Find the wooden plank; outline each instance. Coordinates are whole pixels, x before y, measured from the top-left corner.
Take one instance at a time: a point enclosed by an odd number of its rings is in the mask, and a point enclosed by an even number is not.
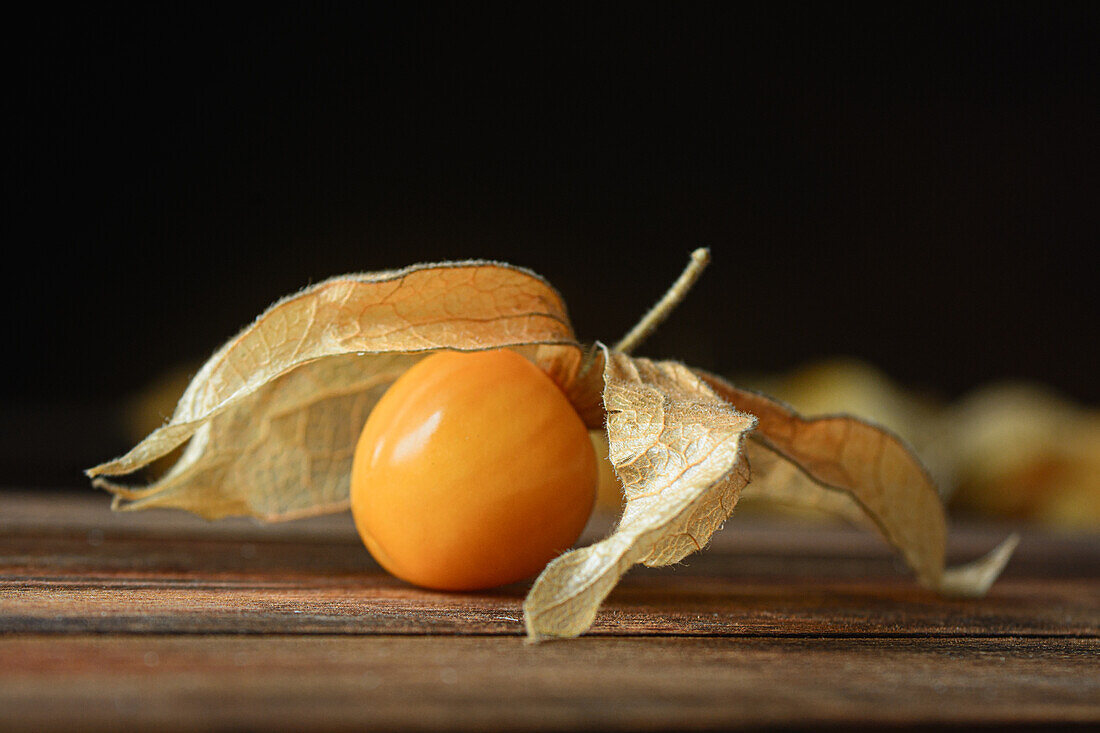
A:
[[[745,728],[874,725],[1024,726],[1100,723],[1100,543],[1095,535],[1061,536],[1027,531],[1011,567],[986,600],[946,601],[915,586],[876,537],[852,528],[737,517],[705,551],[678,568],[633,571],[611,596],[590,637],[534,647],[523,644],[520,610],[526,584],[471,594],[436,593],[410,587],[381,572],[363,549],[346,514],[272,526],[237,520],[209,523],[175,512],[111,515],[101,496],[0,495],[0,647],[0,729],[352,728],[377,727],[396,730]],[[952,553],[961,560],[983,552],[1007,533],[1004,527],[964,528],[953,536]],[[589,529],[589,539],[608,527],[597,521]]]
[[[438,593],[409,587],[378,571],[356,575],[295,577],[273,575],[197,577],[192,574],[144,576],[5,577],[0,583],[0,632],[233,633],[464,634],[520,634],[524,586],[490,592],[461,594]],[[767,581],[731,578],[705,578],[662,571],[631,576],[611,595],[591,632],[596,634],[825,635],[983,635],[1096,636],[1100,631],[1100,608],[1095,585],[1062,581],[1004,581],[985,600],[971,601],[941,599],[902,578],[893,582],[820,581],[795,583],[781,576]]]
[[[0,490],[0,538],[67,538],[102,559],[104,553],[96,549],[106,540],[145,538],[161,542],[161,556],[179,549],[172,540],[233,542],[244,555],[253,555],[261,563],[266,554],[254,552],[269,543],[293,543],[331,553],[335,547],[343,548],[329,556],[335,562],[358,568],[373,565],[359,540],[348,512],[271,525],[238,517],[209,522],[185,512],[168,510],[116,513],[109,510],[109,497],[91,489],[79,492]],[[680,567],[708,573],[746,556],[757,562],[769,558],[782,562],[787,571],[812,576],[821,569],[816,561],[822,558],[869,561],[852,571],[898,575],[897,564],[883,542],[873,533],[839,523],[781,520],[749,514],[736,514],[705,550]],[[1006,573],[1011,576],[1094,578],[1100,576],[1100,533],[1051,533],[1026,525],[963,525],[952,528],[948,552],[955,562],[966,561],[986,552],[1015,530],[1025,536]],[[584,544],[602,536],[610,528],[611,518],[596,515],[578,544]],[[222,551],[230,563],[235,553]],[[798,564],[803,558],[811,562],[804,568]]]
[[[372,634],[520,634],[524,583],[486,593],[436,593],[407,586],[378,570],[343,516],[270,526],[244,522],[208,523],[178,512],[112,515],[98,496],[50,502],[46,496],[0,498],[0,632]],[[1032,534],[1025,536],[1018,559],[985,600],[949,601],[916,587],[878,540],[857,529],[769,523],[749,518],[721,533],[714,545],[676,569],[636,569],[611,596],[592,634],[911,636],[915,635],[1040,636],[1095,637],[1100,631],[1100,585],[1097,581],[1098,544],[1090,538],[1061,538]],[[1001,535],[999,530],[962,533],[963,544],[985,548]]]
[[[406,730],[740,729],[765,726],[928,725],[1086,724],[1100,720],[1100,641],[1076,639],[661,639],[592,638],[530,647],[517,638],[363,637],[68,637],[0,636],[0,717],[6,729],[236,728],[278,730],[310,727]]]

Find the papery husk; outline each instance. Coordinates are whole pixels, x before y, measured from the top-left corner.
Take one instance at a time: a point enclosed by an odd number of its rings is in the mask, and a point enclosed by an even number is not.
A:
[[[638,562],[652,567],[673,564],[706,545],[713,533],[729,518],[750,473],[742,448],[743,438],[754,426],[756,418],[733,409],[688,368],[673,362],[655,362],[612,353],[606,355],[604,401],[608,416],[607,429],[611,461],[623,487],[625,503],[620,523],[609,537],[586,548],[570,551],[552,561],[537,579],[524,604],[525,623],[530,641],[576,636],[589,629],[603,600],[630,567]]]
[[[441,349],[476,350],[516,347],[554,378],[592,424],[599,424],[598,409],[580,377],[585,355],[576,341],[561,297],[547,282],[525,270],[498,263],[476,261],[416,266],[397,271],[351,275],[327,280],[279,301],[215,353],[192,380],[167,424],[152,432],[124,456],[88,470],[96,485],[113,493],[118,509],[182,508],[208,518],[242,514],[272,521],[342,510],[348,506],[348,480],[355,442],[368,413],[385,389],[420,356]],[[187,442],[183,455],[164,476],[148,486],[133,488],[104,478],[135,472]]]

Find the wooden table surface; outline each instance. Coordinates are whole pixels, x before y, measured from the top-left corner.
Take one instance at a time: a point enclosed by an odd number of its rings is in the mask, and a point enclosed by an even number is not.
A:
[[[1017,554],[986,600],[943,600],[915,585],[876,537],[853,528],[736,516],[707,549],[674,569],[634,569],[609,599],[589,636],[573,641],[526,645],[522,636],[523,583],[486,593],[452,594],[414,589],[382,573],[362,547],[346,514],[276,526],[237,520],[209,523],[175,512],[111,514],[106,497],[90,490],[81,494],[0,492],[0,729],[233,729],[355,728],[487,730],[803,728],[860,724],[1016,727],[1100,723],[1100,534],[1058,535],[1025,529]],[[987,551],[1013,527],[956,527],[949,552],[956,561]]]

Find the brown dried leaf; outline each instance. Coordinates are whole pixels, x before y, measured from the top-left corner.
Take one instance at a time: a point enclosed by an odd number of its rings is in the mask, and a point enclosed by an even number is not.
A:
[[[761,394],[738,388],[716,376],[699,372],[709,385],[735,408],[755,415],[759,421],[753,441],[797,467],[810,481],[798,481],[788,469],[777,474],[776,491],[783,499],[794,502],[800,493],[808,505],[850,514],[852,502],[863,511],[916,574],[923,585],[949,595],[982,596],[1002,570],[1019,538],[1012,536],[984,558],[963,568],[945,570],[946,520],[942,504],[933,481],[904,443],[885,429],[846,415],[803,418],[783,403]],[[847,499],[822,496],[821,491],[841,492]],[[759,493],[768,493],[768,483],[763,481]]]
[[[787,508],[808,516],[831,516],[874,530],[878,529],[853,497],[846,492],[827,490],[815,482],[796,465],[755,440],[750,439],[746,444],[745,449],[752,471],[751,481],[743,491],[740,506],[742,511],[748,510],[757,503]]]
[[[878,368],[853,358],[833,358],[807,364],[785,374],[744,385],[779,399],[804,415],[845,414],[859,417],[886,428],[903,439],[928,470],[942,498],[954,485],[954,473],[950,450],[945,450],[943,429],[939,418],[940,406],[927,397],[902,389]]]
[[[394,272],[352,275],[328,280],[278,302],[212,356],[189,385],[169,422],[156,430],[123,457],[88,470],[98,486],[113,492],[122,508],[181,507],[210,518],[242,513],[273,521],[346,508],[351,457],[361,424],[385,388],[424,352],[442,349],[470,350],[517,347],[539,363],[595,421],[580,377],[583,354],[575,341],[563,301],[549,284],[526,270],[487,261],[421,265]],[[190,440],[181,458],[164,477],[148,487],[133,490],[101,478],[132,473]]]
[[[654,362],[615,353],[606,355],[604,392],[611,460],[624,488],[626,502],[622,518],[611,536],[586,548],[571,551],[552,561],[537,579],[523,606],[529,639],[578,636],[591,626],[600,604],[629,567],[639,562],[652,566],[672,564],[705,545],[730,514],[749,475],[742,449],[743,436],[755,426],[755,418],[733,409],[688,368],[672,362]]]

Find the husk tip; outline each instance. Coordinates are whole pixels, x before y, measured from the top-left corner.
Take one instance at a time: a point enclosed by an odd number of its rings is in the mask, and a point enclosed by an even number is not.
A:
[[[979,559],[967,564],[945,570],[941,578],[938,590],[943,595],[956,598],[980,598],[985,596],[993,584],[1003,571],[1018,545],[1020,541],[1020,534],[1012,533],[991,551]]]

